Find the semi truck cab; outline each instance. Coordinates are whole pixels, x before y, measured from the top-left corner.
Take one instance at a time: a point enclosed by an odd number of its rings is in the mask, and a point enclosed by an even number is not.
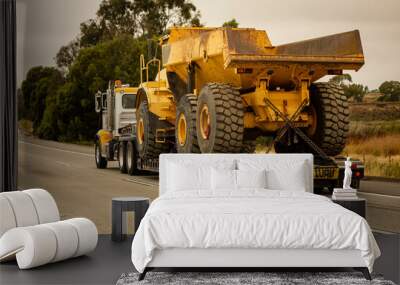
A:
[[[118,80],[112,85],[110,85],[106,92],[98,92],[96,95],[96,112],[101,113],[101,120],[102,122],[100,127],[102,130],[106,130],[112,132],[113,137],[120,136],[120,130],[126,126],[132,124],[136,124],[136,107],[135,109],[137,89],[128,85],[124,85]]]
[[[119,154],[123,152],[119,143],[123,131],[126,127],[136,125],[136,97],[138,88],[131,87],[118,80],[112,83],[110,82],[107,91],[105,92],[98,91],[95,95],[95,106],[96,112],[100,114],[99,130],[96,134],[96,163],[99,168],[105,168],[107,165],[107,161],[112,161],[118,159]]]

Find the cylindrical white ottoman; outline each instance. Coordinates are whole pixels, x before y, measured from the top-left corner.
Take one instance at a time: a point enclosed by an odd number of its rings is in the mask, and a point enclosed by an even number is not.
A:
[[[98,234],[97,229],[93,222],[85,218],[75,218],[73,219],[26,227],[15,228],[8,231],[0,238],[0,260],[5,260],[15,255],[20,269],[26,269],[39,266],[45,264],[83,255],[95,249],[98,239]]]

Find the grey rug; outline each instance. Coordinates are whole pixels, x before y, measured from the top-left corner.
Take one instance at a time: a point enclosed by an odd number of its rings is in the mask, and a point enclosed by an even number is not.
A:
[[[168,284],[176,285],[193,284],[233,285],[252,284],[294,285],[301,284],[311,284],[344,285],[348,284],[354,285],[363,284],[395,285],[395,283],[384,279],[380,276],[373,275],[373,281],[366,280],[361,273],[357,272],[148,272],[144,280],[138,282],[138,273],[134,273],[122,274],[116,285],[129,285],[138,284],[142,285],[149,284],[155,284],[159,285]]]

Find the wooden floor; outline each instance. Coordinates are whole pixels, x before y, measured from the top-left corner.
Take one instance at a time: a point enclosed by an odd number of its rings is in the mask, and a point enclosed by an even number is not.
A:
[[[115,284],[122,273],[133,272],[134,268],[131,262],[130,256],[131,238],[119,243],[112,242],[109,235],[100,235],[98,245],[95,251],[87,256],[80,257],[28,270],[19,270],[15,262],[4,263],[0,265],[0,285],[27,284]],[[382,257],[377,260],[375,264],[374,273],[379,273],[384,275],[385,279],[391,280],[398,284],[400,281],[400,235],[374,232],[375,237],[382,252]],[[305,271],[314,271],[311,269]]]

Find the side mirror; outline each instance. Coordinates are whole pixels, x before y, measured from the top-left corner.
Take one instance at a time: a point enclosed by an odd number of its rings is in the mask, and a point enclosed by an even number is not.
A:
[[[103,110],[107,110],[107,93],[103,93],[101,94],[102,98],[102,108]]]
[[[102,110],[102,95],[100,91],[98,91],[95,95],[95,109],[96,113],[100,113]]]

